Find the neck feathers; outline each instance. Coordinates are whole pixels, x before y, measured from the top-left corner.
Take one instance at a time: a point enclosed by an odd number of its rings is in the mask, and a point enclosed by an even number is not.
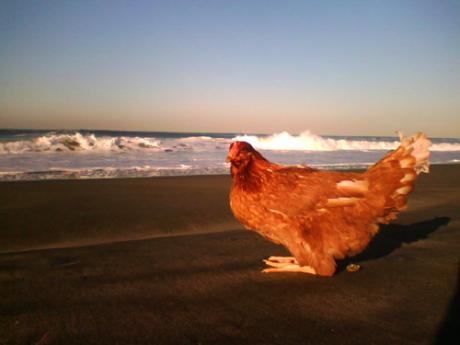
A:
[[[234,184],[243,190],[249,192],[256,192],[260,190],[262,184],[268,169],[272,164],[268,161],[261,155],[257,152],[254,152],[253,155],[246,164],[238,168],[235,167],[235,172],[232,174],[234,178]],[[232,169],[233,172],[233,166]]]

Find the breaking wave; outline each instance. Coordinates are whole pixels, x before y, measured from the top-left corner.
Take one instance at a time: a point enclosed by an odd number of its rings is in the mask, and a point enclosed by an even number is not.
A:
[[[76,132],[74,133],[66,133],[59,134],[51,133],[26,140],[20,140],[0,142],[0,154],[12,154],[52,152],[93,152],[97,153],[110,152],[140,151],[153,152],[160,152],[200,150],[208,150],[211,146],[215,146],[221,143],[227,144],[228,139],[203,136],[168,139],[162,139],[149,137],[129,136],[97,136],[93,134],[83,134]],[[225,144],[224,146],[218,148],[226,148]]]
[[[246,141],[253,145],[256,149],[276,151],[336,151],[347,150],[351,151],[390,150],[395,149],[399,144],[399,140],[395,138],[361,137],[325,137],[314,134],[309,131],[305,131],[298,135],[292,135],[287,132],[279,133],[267,136],[241,135],[232,137],[205,136],[159,137],[119,135],[96,135],[92,133],[62,133],[50,132],[42,135],[20,140],[0,141],[0,155],[5,154],[80,152],[108,153],[113,152],[198,152],[227,150],[229,143],[233,140]],[[443,151],[447,152],[460,151],[460,143],[439,139],[431,146],[430,151]]]
[[[108,131],[94,131],[84,130],[72,132],[66,131],[0,130],[0,181],[21,180],[111,178],[227,174],[230,168],[224,163],[230,142],[237,140],[248,141],[268,159],[279,164],[289,165],[302,164],[323,169],[362,169],[381,159],[387,151],[399,146],[399,140],[394,137],[342,137],[320,136],[307,131],[297,135],[292,135],[286,132],[270,135],[250,135],[203,133],[175,133]],[[460,139],[438,139],[433,139],[431,164],[458,164],[460,160]]]
[[[258,136],[246,135],[238,136],[233,140],[248,142],[257,149],[266,150],[304,151],[337,151],[344,150],[357,151],[380,150],[393,150],[400,144],[400,140],[392,140],[389,138],[386,140],[379,140],[376,138],[370,141],[370,138],[362,139],[350,139],[332,138],[324,137],[314,134],[309,131],[305,131],[298,135],[292,135],[287,132],[284,132],[268,136]],[[460,151],[460,143],[446,143],[433,143],[429,150],[433,151]]]
[[[7,154],[17,154],[31,152],[57,152],[80,151],[119,151],[129,149],[144,149],[159,150],[159,144],[157,140],[153,140],[149,138],[129,137],[97,137],[93,134],[85,135],[77,132],[70,134],[48,134],[26,140],[20,140],[0,143],[0,153]]]

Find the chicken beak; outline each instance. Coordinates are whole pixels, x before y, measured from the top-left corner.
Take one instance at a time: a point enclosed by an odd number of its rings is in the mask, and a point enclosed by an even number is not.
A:
[[[225,160],[226,163],[231,163],[232,160],[230,156],[228,155]]]

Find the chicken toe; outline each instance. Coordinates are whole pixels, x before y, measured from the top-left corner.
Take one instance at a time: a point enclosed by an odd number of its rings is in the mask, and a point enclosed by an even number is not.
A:
[[[264,260],[264,262],[269,261],[269,262],[282,263],[293,263],[298,264],[297,260],[292,256],[285,257],[281,256],[270,256],[268,259]]]
[[[272,267],[262,270],[263,273],[274,273],[291,272],[295,272],[306,273],[316,275],[316,272],[312,267],[308,266],[300,266],[299,264],[295,264],[291,263],[280,264],[276,267],[272,265],[267,263],[268,265],[272,266]]]

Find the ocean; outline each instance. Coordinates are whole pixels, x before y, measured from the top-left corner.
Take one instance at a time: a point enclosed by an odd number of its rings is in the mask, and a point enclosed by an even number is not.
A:
[[[305,165],[325,169],[349,169],[364,168],[374,163],[399,144],[398,137],[339,136],[320,136],[307,131],[294,135],[285,132],[273,134],[247,135],[240,133],[201,133],[143,132],[92,130],[6,130],[0,130],[0,181],[23,180],[106,178],[226,174],[230,171],[225,159],[229,145],[234,140],[248,141],[268,159],[281,164],[292,165]],[[460,138],[432,138],[431,157],[431,164],[451,164],[460,163]]]

